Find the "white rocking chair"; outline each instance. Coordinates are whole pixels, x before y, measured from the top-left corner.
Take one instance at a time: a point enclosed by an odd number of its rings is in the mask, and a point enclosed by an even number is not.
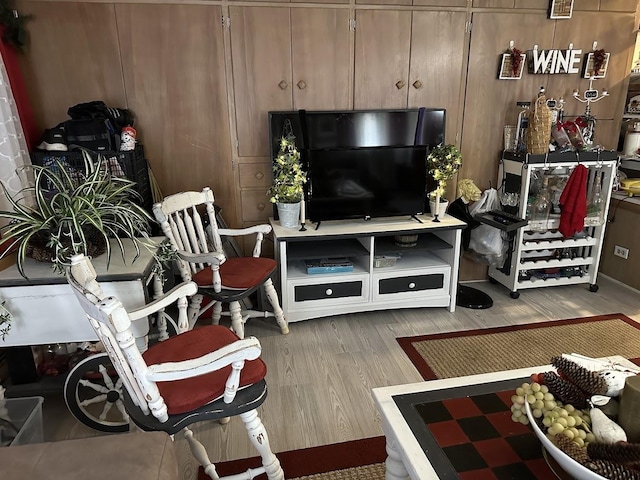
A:
[[[202,192],[182,192],[167,197],[153,207],[155,217],[179,257],[178,266],[183,281],[194,281],[199,285],[198,294],[192,297],[189,307],[189,323],[193,324],[202,313],[213,307],[212,319],[214,324],[218,324],[222,314],[231,316],[231,328],[240,338],[244,338],[244,324],[248,318],[259,317],[274,317],[283,334],[287,334],[289,329],[271,279],[277,268],[277,264],[273,259],[260,257],[262,240],[271,230],[271,225],[259,225],[243,229],[219,229],[216,220],[213,193],[209,187],[205,187]],[[256,239],[252,257],[227,257],[222,246],[221,236],[238,236],[240,235],[255,235]],[[267,297],[273,308],[273,312],[249,310],[242,310],[240,302],[256,291],[259,287],[263,287]],[[203,205],[210,225],[205,229],[198,207]],[[202,308],[204,295],[213,300]],[[229,305],[229,312],[223,312],[221,306],[225,303]]]
[[[80,254],[73,257],[67,273],[67,279],[105,349],[125,388],[124,403],[129,418],[144,431],[164,431],[172,436],[182,430],[194,456],[212,479],[220,479],[202,444],[194,438],[188,424],[210,420],[225,421],[228,417],[241,416],[252,443],[262,458],[262,466],[227,478],[248,480],[265,472],[270,480],[284,480],[284,474],[277,458],[271,450],[266,431],[256,411],[266,398],[265,365],[260,358],[261,348],[257,338],[240,339],[226,327],[214,325],[186,331],[156,344],[142,354],[137,347],[131,328],[131,318],[151,314],[174,303],[183,311],[187,308],[187,297],[196,294],[197,285],[192,282],[180,284],[133,315],[128,313],[116,297],[104,297],[89,259]]]

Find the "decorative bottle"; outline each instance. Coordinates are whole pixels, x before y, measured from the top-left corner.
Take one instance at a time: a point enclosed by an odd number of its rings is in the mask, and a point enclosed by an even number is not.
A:
[[[548,177],[544,176],[543,179],[543,185],[531,207],[529,222],[529,230],[537,232],[546,232],[548,229],[548,221],[551,208],[551,196],[548,184]]]
[[[587,204],[587,215],[584,222],[585,226],[598,226],[603,225],[605,200],[602,195],[601,187],[602,171],[598,170],[595,175],[594,183]]]

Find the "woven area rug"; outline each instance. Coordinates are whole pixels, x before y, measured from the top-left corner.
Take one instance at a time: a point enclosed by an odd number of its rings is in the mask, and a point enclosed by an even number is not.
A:
[[[385,438],[381,436],[353,441],[276,453],[285,473],[285,477],[289,480],[384,480],[385,474],[384,460],[386,459]],[[257,468],[262,464],[258,456],[252,458],[216,463],[217,473],[222,476],[240,473],[245,471],[249,468]],[[198,480],[210,480],[201,467],[198,473]]]
[[[620,355],[637,363],[640,358],[640,324],[627,316],[619,313],[605,315],[522,325],[454,332],[422,336],[396,338],[398,342],[425,380],[448,378],[548,364],[553,356],[563,353],[576,353],[592,357]]]

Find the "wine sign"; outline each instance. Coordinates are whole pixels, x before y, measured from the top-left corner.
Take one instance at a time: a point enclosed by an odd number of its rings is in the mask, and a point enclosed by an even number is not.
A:
[[[581,61],[582,49],[573,49],[561,50],[559,49],[545,50],[534,49],[529,52],[530,57],[529,62],[529,73],[536,74],[576,74],[580,72],[579,65]]]

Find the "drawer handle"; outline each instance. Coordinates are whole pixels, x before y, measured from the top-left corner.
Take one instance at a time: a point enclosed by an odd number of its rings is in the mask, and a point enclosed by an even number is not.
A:
[[[256,179],[260,180],[264,178],[264,176],[263,172],[260,172],[260,171],[256,173],[255,176]]]
[[[265,209],[265,204],[262,202],[260,202],[259,204],[258,202],[257,209],[261,211]]]
[[[333,294],[333,290],[329,288],[325,291],[325,293],[327,296],[331,296]]]
[[[288,87],[288,83],[284,80],[283,80],[277,84],[281,90],[286,90]]]
[[[409,282],[408,288],[410,289],[414,289],[416,286],[417,285],[413,282],[411,282],[410,284]]]
[[[398,80],[395,85],[399,90],[403,88],[405,86],[405,82],[401,80]]]
[[[298,88],[301,90],[305,89],[307,85],[306,84],[303,80],[300,80],[297,84]]]
[[[418,89],[422,88],[423,84],[420,80],[417,80],[413,83],[413,87],[416,89]]]

